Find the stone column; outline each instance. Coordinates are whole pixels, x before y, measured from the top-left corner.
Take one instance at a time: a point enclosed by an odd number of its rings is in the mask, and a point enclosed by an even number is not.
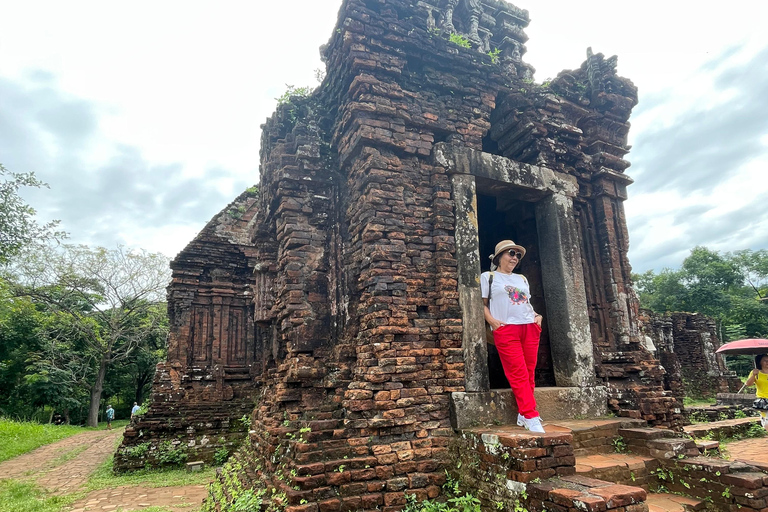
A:
[[[582,263],[580,255],[580,240],[573,213],[573,203],[570,197],[560,194],[554,194],[539,201],[536,206],[536,215],[542,271],[542,276],[547,306],[547,318],[556,384],[561,387],[575,386],[580,387],[593,386],[595,382],[595,368],[584,282]]]
[[[456,229],[455,233],[458,276],[459,301],[462,312],[462,343],[465,367],[465,390],[469,392],[488,391],[490,387],[487,365],[487,349],[485,341],[485,325],[480,284],[481,269],[479,256],[476,187],[474,176],[468,175],[456,174],[451,177],[456,213]]]

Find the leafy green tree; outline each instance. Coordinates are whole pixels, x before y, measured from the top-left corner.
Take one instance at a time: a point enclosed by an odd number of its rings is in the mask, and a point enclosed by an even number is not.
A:
[[[768,291],[768,250],[745,250],[724,254],[701,247],[695,247],[678,270],[665,269],[657,274],[651,271],[633,277],[642,306],[658,312],[675,311],[697,312],[716,318],[723,327],[723,335],[726,341],[751,336],[768,336],[768,301],[764,300]]]
[[[159,334],[164,316],[159,314],[157,304],[163,301],[165,288],[170,278],[169,261],[164,255],[142,251],[129,251],[122,247],[110,250],[103,248],[92,249],[86,246],[64,245],[58,247],[44,246],[26,252],[15,260],[12,270],[17,286],[16,293],[46,307],[68,329],[48,329],[45,338],[50,342],[44,353],[46,357],[36,361],[37,374],[47,377],[31,383],[37,385],[68,382],[73,385],[75,381],[67,379],[76,375],[85,377],[86,360],[90,360],[94,373],[91,379],[87,425],[96,427],[107,370],[115,364],[127,360],[148,337],[165,335]],[[82,345],[78,351],[72,345],[73,339]],[[81,359],[73,358],[73,352],[80,352]]]
[[[0,218],[0,264],[6,263],[25,246],[33,242],[64,238],[66,234],[55,229],[59,222],[53,221],[40,226],[35,219],[36,211],[21,198],[18,193],[20,188],[25,187],[41,188],[49,185],[37,179],[33,173],[14,173],[9,171],[0,164]]]
[[[27,361],[31,355],[39,348],[39,340],[38,333],[43,321],[43,315],[37,310],[32,302],[26,299],[14,297],[11,293],[7,282],[0,278],[0,391],[0,415],[23,417],[29,417],[33,409],[28,391],[25,386],[25,380]]]

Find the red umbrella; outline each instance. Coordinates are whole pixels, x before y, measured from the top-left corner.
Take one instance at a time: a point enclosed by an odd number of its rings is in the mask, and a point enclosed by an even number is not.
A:
[[[728,355],[735,355],[742,354],[755,355],[768,353],[768,339],[744,339],[727,343],[718,348],[716,352]]]

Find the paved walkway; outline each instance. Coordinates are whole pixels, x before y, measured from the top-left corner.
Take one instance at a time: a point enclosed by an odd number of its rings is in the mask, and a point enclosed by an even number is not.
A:
[[[750,462],[764,470],[768,470],[768,438],[754,438],[737,441],[727,444],[726,448],[731,459],[747,462]]]
[[[120,487],[113,489],[105,489],[91,493],[84,499],[74,504],[71,512],[102,511],[131,511],[153,506],[165,507],[175,512],[193,512],[199,509],[203,499],[208,493],[205,485],[194,486],[157,488],[135,487]]]
[[[649,512],[684,512],[684,505],[687,505],[691,508],[698,506],[701,502],[699,500],[667,493],[649,493],[646,500],[646,504],[648,505]]]
[[[58,495],[68,494],[76,491],[86,482],[88,478],[115,450],[115,445],[123,429],[88,431],[42,447],[13,459],[0,463],[0,479],[34,480],[37,484]],[[94,491],[80,501],[74,504],[72,512],[99,511],[132,511],[154,506],[165,507],[175,512],[195,512],[208,492],[203,484],[194,486],[154,488],[130,486]]]

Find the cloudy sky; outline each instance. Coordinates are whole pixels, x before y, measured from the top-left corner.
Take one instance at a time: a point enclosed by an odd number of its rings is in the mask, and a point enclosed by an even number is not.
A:
[[[221,209],[242,190],[258,181],[260,127],[287,86],[315,85],[314,71],[321,66],[318,49],[331,35],[341,0],[134,1],[130,2],[25,0],[0,4],[0,162],[12,171],[34,171],[52,188],[25,193],[44,221],[57,218],[74,242],[110,246],[119,243],[174,255]],[[630,258],[636,271],[678,266],[693,246],[704,245],[716,250],[768,248],[768,30],[761,26],[768,17],[768,1],[735,1],[706,8],[700,1],[518,0],[515,4],[530,11],[527,61],[536,67],[539,82],[582,63],[589,45],[596,52],[619,56],[619,73],[633,80],[640,90],[640,103],[633,113],[629,175],[635,179],[627,206],[631,242]]]

